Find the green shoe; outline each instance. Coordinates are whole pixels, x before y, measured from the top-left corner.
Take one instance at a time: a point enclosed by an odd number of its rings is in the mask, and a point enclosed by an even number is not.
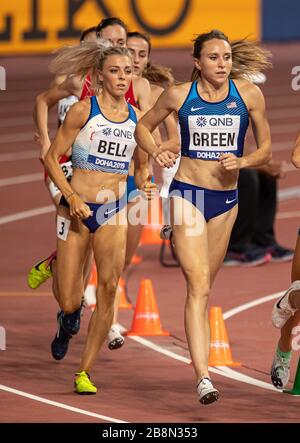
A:
[[[27,277],[28,286],[33,289],[37,288],[49,278],[52,277],[52,272],[50,264],[49,263],[47,267],[46,264],[49,260],[48,256],[47,258],[35,265],[30,271]]]
[[[88,373],[86,371],[83,371],[75,373],[76,378],[74,382],[74,392],[79,394],[82,395],[92,395],[97,393],[97,389],[95,385],[90,381],[90,377]]]

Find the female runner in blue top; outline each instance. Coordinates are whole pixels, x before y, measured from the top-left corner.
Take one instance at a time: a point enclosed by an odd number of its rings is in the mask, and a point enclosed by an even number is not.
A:
[[[178,116],[181,135],[181,159],[179,167],[170,188],[172,226],[177,255],[187,283],[187,298],[185,308],[185,328],[189,349],[196,375],[199,400],[202,404],[210,404],[219,398],[219,393],[210,380],[208,370],[208,362],[210,339],[207,305],[211,287],[225,255],[230,235],[237,213],[238,206],[237,181],[239,168],[259,166],[269,161],[271,154],[270,132],[265,112],[265,101],[259,88],[243,78],[243,74],[260,71],[269,65],[266,52],[254,45],[245,41],[231,45],[225,35],[217,29],[196,38],[194,44],[194,58],[195,66],[191,82],[173,86],[161,95],[154,107],[141,119],[136,128],[136,141],[162,166],[171,166],[177,156],[172,152],[157,147],[151,135],[152,130],[174,110]],[[258,150],[243,158],[243,145],[249,119],[251,122]]]

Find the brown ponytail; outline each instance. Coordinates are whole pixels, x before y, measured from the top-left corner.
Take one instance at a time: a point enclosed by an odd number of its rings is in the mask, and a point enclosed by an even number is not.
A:
[[[226,41],[230,44],[232,52],[232,68],[229,78],[238,78],[245,77],[249,74],[254,74],[271,67],[272,65],[269,60],[271,56],[270,51],[264,49],[257,45],[257,44],[244,39],[236,41],[230,42],[227,36],[221,31],[217,30],[213,30],[208,33],[198,35],[194,42],[194,46],[193,57],[199,60],[204,42],[214,39],[218,39]],[[200,72],[195,66],[191,76],[191,81],[194,81],[202,77]]]

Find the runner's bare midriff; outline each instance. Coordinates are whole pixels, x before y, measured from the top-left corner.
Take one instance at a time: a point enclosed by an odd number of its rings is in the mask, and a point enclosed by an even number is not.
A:
[[[74,169],[74,173],[70,183],[72,187],[84,201],[92,203],[105,203],[117,200],[123,195],[126,189],[126,183],[127,175],[112,173],[78,169]]]
[[[236,189],[237,185],[238,173],[237,171],[226,171],[219,161],[214,161],[195,159],[191,159],[187,157],[181,157],[181,162],[180,167],[175,176],[175,179],[190,184],[208,189],[217,190],[227,190]]]

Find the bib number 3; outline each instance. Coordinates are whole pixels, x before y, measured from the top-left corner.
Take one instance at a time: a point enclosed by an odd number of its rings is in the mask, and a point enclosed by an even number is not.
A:
[[[71,221],[67,219],[58,215],[57,218],[57,237],[62,240],[66,241],[67,239],[68,234],[70,226]]]

